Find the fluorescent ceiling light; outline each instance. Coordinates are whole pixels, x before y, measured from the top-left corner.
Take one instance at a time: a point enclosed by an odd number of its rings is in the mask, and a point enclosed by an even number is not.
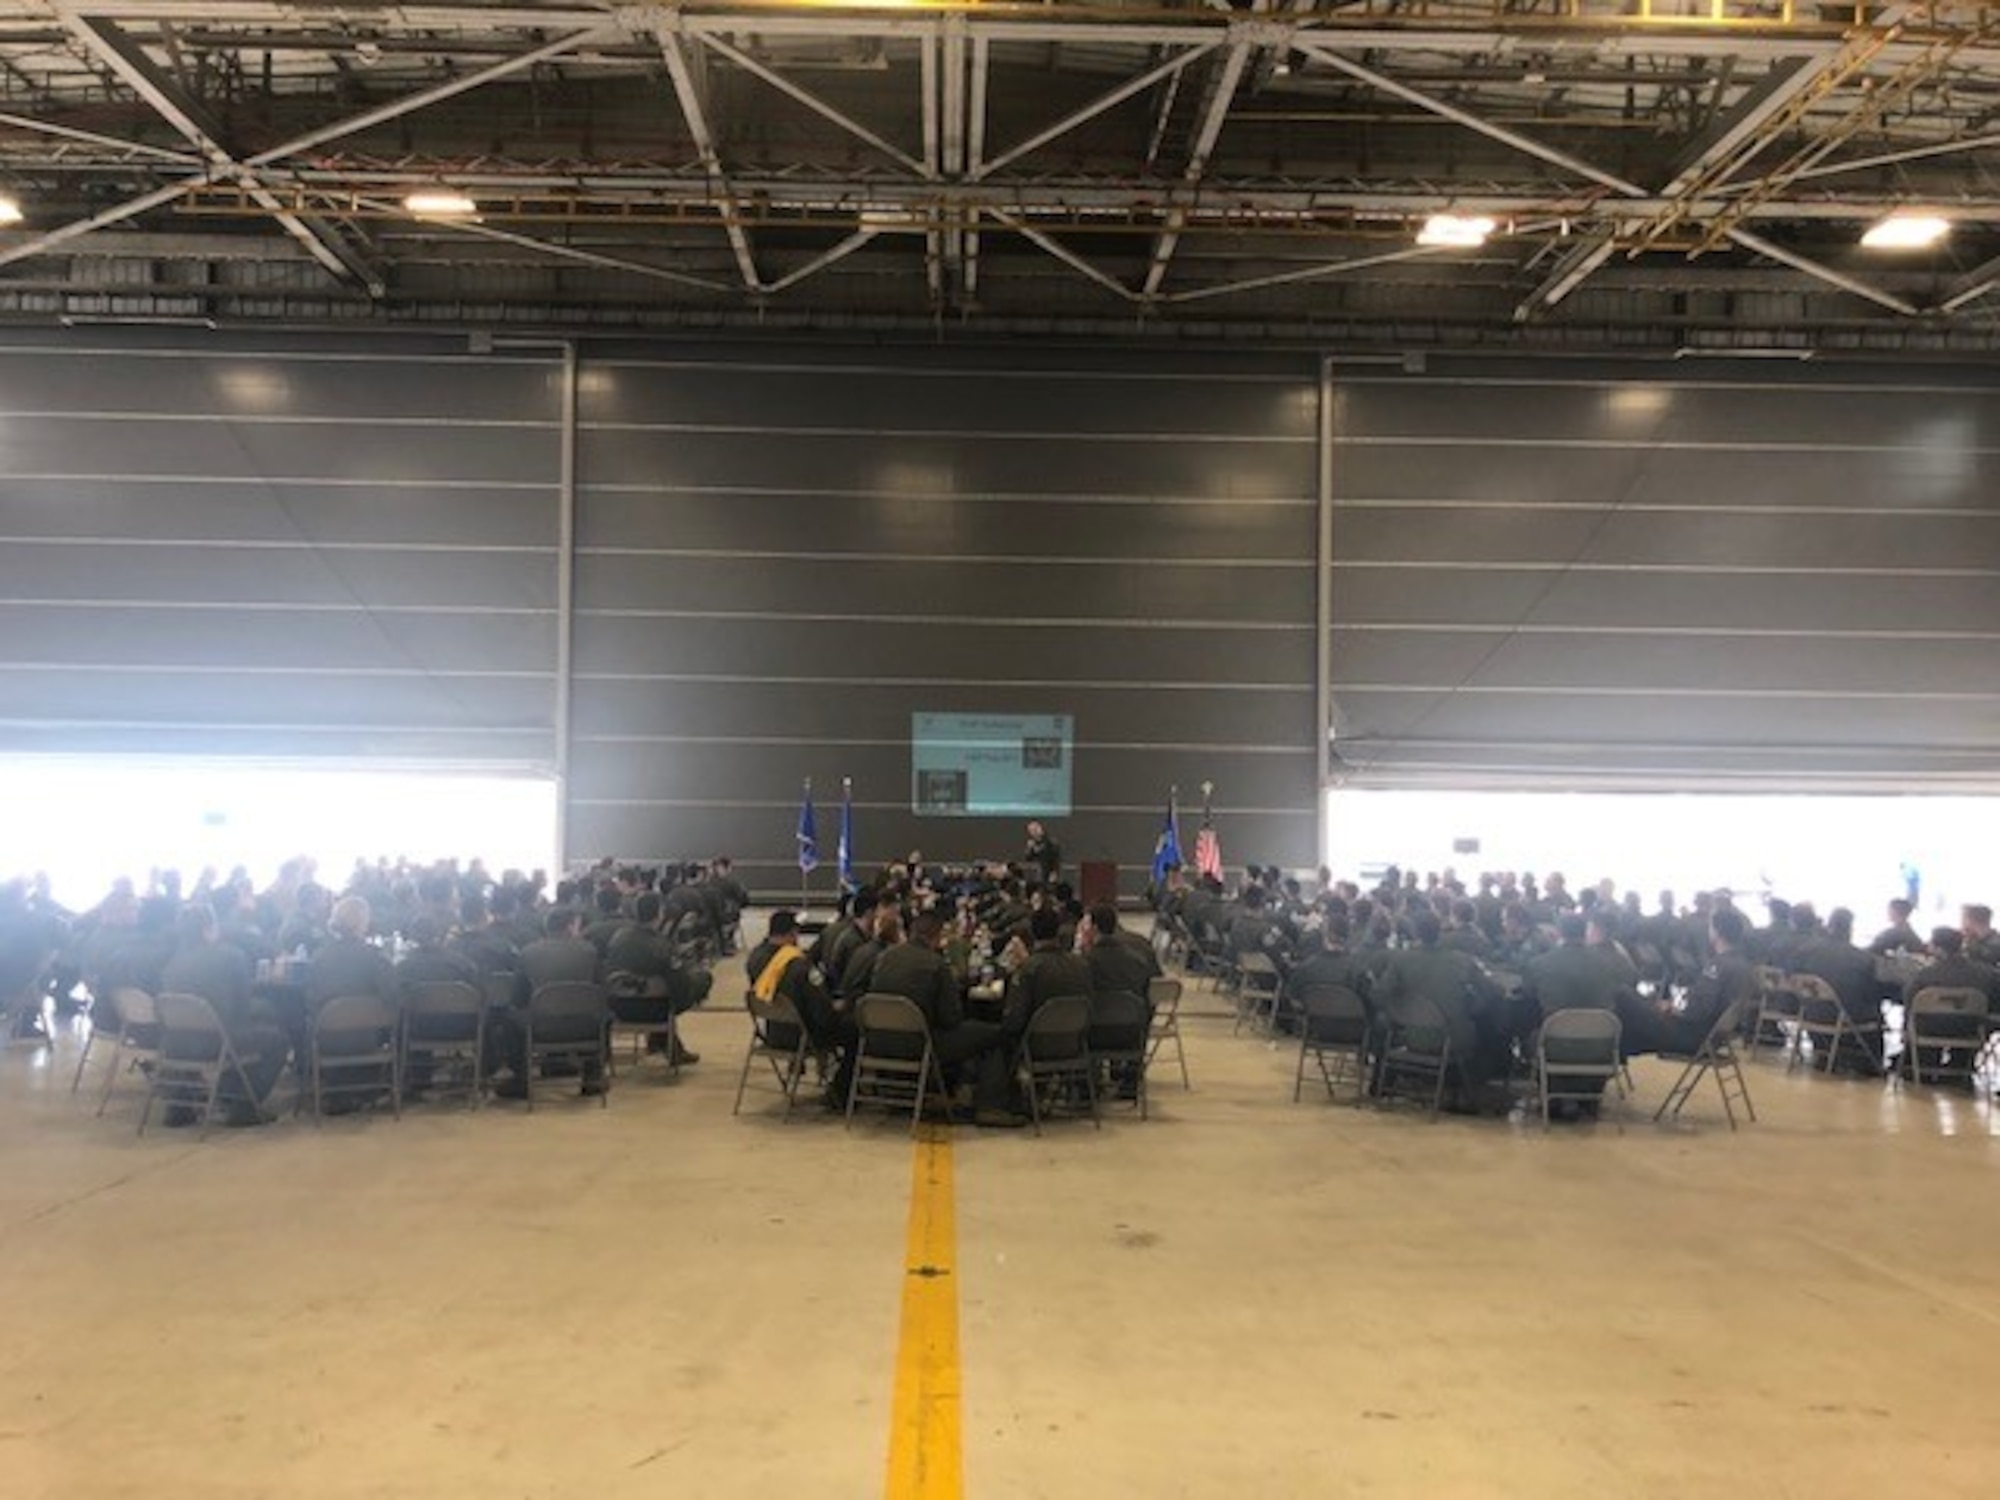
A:
[[[412,214],[427,217],[468,217],[477,214],[478,206],[469,196],[448,190],[439,189],[413,192],[403,200],[403,207]]]
[[[1896,214],[1879,221],[1863,233],[1861,243],[1864,247],[1874,249],[1922,249],[1934,245],[1948,234],[1951,226],[1948,221],[1935,215],[1919,214]]]
[[[1430,215],[1417,237],[1417,244],[1429,246],[1474,247],[1484,244],[1496,227],[1495,221],[1487,217],[1469,217],[1445,213]]]
[[[10,196],[0,196],[0,225],[11,225],[21,223],[25,217],[18,202]]]

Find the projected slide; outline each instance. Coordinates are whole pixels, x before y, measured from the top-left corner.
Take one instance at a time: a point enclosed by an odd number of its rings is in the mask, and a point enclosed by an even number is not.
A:
[[[919,815],[1065,817],[1070,813],[1073,718],[1068,715],[1002,715],[919,713],[912,715],[912,809]]]

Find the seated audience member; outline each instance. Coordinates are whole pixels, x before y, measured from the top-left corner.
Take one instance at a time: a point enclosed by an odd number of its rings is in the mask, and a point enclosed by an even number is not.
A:
[[[1410,1000],[1429,999],[1443,1015],[1451,1040],[1451,1052],[1461,1086],[1455,1102],[1459,1110],[1499,1107],[1500,1094],[1511,1065],[1511,1049],[1501,1013],[1501,996],[1492,979],[1470,955],[1440,947],[1441,925],[1433,912],[1424,908],[1411,919],[1411,931],[1417,946],[1392,952],[1373,985],[1373,994],[1384,1016],[1394,1024],[1408,1020]]]
[[[1756,975],[1743,950],[1750,928],[1742,913],[1729,905],[1715,907],[1710,918],[1711,957],[1688,987],[1682,1002],[1677,1008],[1671,996],[1656,997],[1653,1001],[1630,1007],[1624,1015],[1624,1044],[1627,1055],[1656,1052],[1685,1053],[1696,1050],[1730,1005],[1740,1000],[1748,1003],[1756,992]]]
[[[329,940],[328,926],[333,904],[333,894],[325,887],[307,880],[297,888],[293,906],[279,928],[274,944],[280,954],[312,956]]]
[[[514,1071],[514,1078],[494,1090],[500,1097],[525,1098],[528,1088],[527,1041],[524,1008],[535,988],[550,984],[570,982],[593,983],[598,981],[601,962],[597,949],[583,936],[584,914],[574,906],[558,906],[544,916],[544,936],[521,950],[516,1006],[490,1015],[489,1028],[499,1064]],[[596,1093],[604,1087],[600,1064],[590,1064],[583,1076],[583,1092]]]
[[[836,990],[841,998],[851,1003],[871,989],[875,968],[883,954],[903,943],[903,930],[900,914],[892,905],[877,905],[872,914],[872,922],[863,940],[849,949]]]
[[[574,906],[560,906],[550,910],[543,919],[543,936],[522,949],[520,954],[521,994],[523,998],[536,987],[557,982],[596,982],[600,976],[601,959],[596,949],[583,935],[583,914]]]
[[[1991,908],[1983,904],[1969,904],[1961,907],[1961,927],[1964,955],[1973,961],[1991,966],[2000,966],[2000,934],[1993,929]]]
[[[1440,946],[1465,953],[1479,960],[1490,960],[1494,955],[1494,946],[1478,923],[1478,907],[1472,901],[1461,899],[1451,903],[1449,915],[1440,938]]]
[[[1561,1010],[1604,1010],[1622,1016],[1639,1001],[1634,987],[1638,972],[1620,950],[1608,942],[1591,943],[1588,936],[1599,928],[1600,917],[1587,918],[1572,911],[1557,918],[1558,946],[1532,958],[1523,973],[1523,998],[1537,1006],[1540,1023]],[[1550,1062],[1588,1060],[1588,1045],[1556,1038],[1545,1042]],[[1595,1111],[1596,1101],[1574,1101],[1587,1114]],[[1573,1078],[1565,1082],[1566,1089],[1581,1089],[1581,1083]]]
[[[957,1083],[968,1068],[976,1069],[978,1081],[974,1093],[975,1120],[993,1124],[1013,1124],[1007,1104],[1008,1069],[999,1056],[1004,1040],[1000,1024],[966,1018],[958,982],[941,951],[947,926],[936,912],[925,912],[913,921],[910,942],[890,941],[871,965],[872,979],[867,992],[902,996],[914,1002],[925,1016],[938,1055],[945,1068],[948,1083]],[[886,927],[900,939],[900,924],[892,912],[878,915],[878,933]],[[975,1060],[992,1052],[995,1064],[980,1068]],[[1054,913],[1042,913],[1044,921],[1054,922]]]
[[[11,883],[0,891],[0,1022],[6,1022],[11,1037],[43,1037],[43,1003],[45,984],[63,941],[67,928],[34,911],[23,884]]]
[[[1596,1009],[1617,1012],[1623,1009],[1637,978],[1636,971],[1617,949],[1605,944],[1592,945],[1587,941],[1592,922],[1572,911],[1557,918],[1558,946],[1533,957],[1522,972],[1524,994],[1538,1005],[1541,1020],[1563,1009]]]
[[[159,992],[161,973],[179,945],[176,927],[177,912],[172,902],[153,896],[137,903],[137,923],[112,947],[97,976],[94,992],[100,1001],[117,988],[131,987],[156,996]]]
[[[1902,997],[1906,1006],[1919,992],[1930,987],[1975,989],[1986,995],[1989,1013],[2000,1008],[2000,970],[1967,954],[1963,930],[1940,925],[1931,935],[1932,960],[1905,984]],[[1947,1037],[1963,1035],[1969,1049],[1975,1052],[1983,1045],[1984,1029],[1981,1018],[1974,1016],[1939,1016],[1926,1019],[1926,1032]],[[1922,1068],[1936,1068],[1955,1047],[1920,1049],[1918,1061]]]
[[[1246,953],[1257,952],[1267,956],[1281,973],[1290,962],[1280,927],[1267,910],[1267,895],[1262,884],[1250,883],[1243,889],[1235,912],[1224,932],[1227,953],[1238,962]]]
[[[1086,958],[1091,977],[1091,993],[1123,991],[1147,998],[1150,981],[1163,972],[1153,945],[1137,934],[1121,927],[1116,907],[1108,903],[1100,903],[1090,909],[1088,916],[1092,939]]]
[[[1145,1004],[1143,1014],[1131,1027],[1100,1025],[1094,1015],[1089,1044],[1096,1050],[1136,1052],[1144,1048],[1150,1030],[1152,1007],[1149,991],[1151,980],[1163,973],[1152,943],[1120,926],[1116,906],[1102,902],[1090,909],[1086,926],[1091,942],[1084,956],[1094,996],[1123,992],[1134,995]],[[1128,1068],[1113,1080],[1122,1096],[1135,1097],[1138,1075]]]
[[[519,960],[518,954],[495,910],[483,896],[461,898],[461,917],[458,930],[450,941],[451,950],[464,956],[479,976],[516,972]]]
[[[1313,987],[1336,986],[1348,989],[1367,1002],[1373,978],[1366,967],[1349,949],[1351,929],[1347,917],[1331,912],[1322,921],[1316,950],[1294,965],[1285,980],[1284,993],[1295,1007],[1302,1005],[1305,992]]]
[[[707,970],[686,968],[679,960],[677,948],[665,932],[664,902],[657,892],[648,892],[636,898],[635,919],[622,926],[610,940],[604,952],[603,971],[606,977],[629,976],[632,987],[612,984],[609,1004],[614,1017],[624,1023],[662,1025],[700,1004],[710,992],[714,977]],[[676,1040],[673,1061],[690,1066],[700,1059]],[[667,1034],[661,1031],[648,1040],[649,1049],[659,1051],[668,1048]]]
[[[222,1080],[219,1097],[227,1102],[227,1122],[236,1126],[260,1123],[266,1118],[262,1107],[285,1064],[290,1049],[288,1035],[273,1010],[253,995],[251,963],[240,950],[220,942],[214,911],[204,904],[184,907],[177,918],[178,946],[160,973],[160,992],[197,995],[209,1001],[242,1065],[243,1080],[231,1074]],[[195,1122],[195,1110],[182,1106],[169,1110],[164,1123],[181,1126]]]
[[[1870,941],[1867,951],[1880,957],[1898,953],[1920,954],[1926,952],[1926,944],[1911,922],[1914,906],[1907,899],[1895,898],[1887,904],[1888,925]]]
[[[413,947],[394,965],[394,977],[401,988],[421,983],[460,982],[479,988],[482,982],[482,971],[463,951],[447,944],[448,926],[444,920],[432,913],[421,913],[412,919],[407,935]]]
[[[584,932],[584,937],[603,955],[614,937],[634,920],[637,906],[628,907],[617,882],[607,881],[597,887],[592,897],[593,915]]]
[[[1532,912],[1522,901],[1514,900],[1503,904],[1500,915],[1501,937],[1492,954],[1493,961],[1516,971],[1522,970],[1531,959],[1549,946],[1534,919]]]
[[[711,861],[705,883],[712,918],[720,934],[721,950],[725,955],[732,955],[737,951],[736,942],[740,933],[741,915],[750,904],[749,892],[734,875],[732,858],[724,854]]]
[[[836,990],[845,964],[853,949],[869,936],[861,924],[871,925],[877,898],[873,889],[862,889],[841,897],[835,918],[824,927],[807,949],[808,958],[819,970],[830,990]]]
[[[1852,943],[1853,913],[1845,907],[1833,909],[1821,931],[1795,949],[1793,972],[1821,977],[1833,989],[1847,1018],[1859,1025],[1880,1026],[1882,1019],[1881,1002],[1888,997],[1876,973],[1875,958]],[[1860,1048],[1842,1047],[1840,1066],[1867,1073],[1879,1072],[1871,1054]]]
[[[447,945],[449,921],[434,911],[424,911],[411,918],[407,934],[413,946],[394,966],[395,979],[400,990],[407,996],[410,986],[435,983],[463,983],[483,992],[483,975],[471,960],[457,949]],[[404,1086],[412,1092],[419,1092],[428,1086],[430,1079],[428,1065],[413,1056]]]
[[[392,962],[381,949],[367,942],[371,919],[370,907],[363,898],[348,895],[335,904],[328,923],[328,939],[315,956],[305,985],[308,1010],[315,1014],[331,998],[366,994],[397,1004],[401,993]]]
[[[335,903],[328,924],[328,941],[316,952],[305,986],[307,1016],[315,1018],[328,1002],[339,997],[370,996],[400,1009],[401,986],[392,963],[382,950],[367,941],[372,912],[367,901],[359,896],[345,896]],[[345,1030],[321,1032],[321,1047],[325,1054],[369,1051],[381,1038],[377,1032]],[[337,1113],[355,1110],[368,1101],[358,1096],[341,1094],[327,1101],[327,1111]]]
[[[820,972],[798,943],[796,915],[790,909],[773,912],[765,939],[752,951],[752,993],[763,1001],[781,997],[791,1002],[814,1049],[837,1060],[825,1099],[828,1108],[843,1108],[851,1079],[852,1055],[856,1034],[850,1009],[830,994]],[[772,1045],[784,1045],[784,1037],[773,1034]]]

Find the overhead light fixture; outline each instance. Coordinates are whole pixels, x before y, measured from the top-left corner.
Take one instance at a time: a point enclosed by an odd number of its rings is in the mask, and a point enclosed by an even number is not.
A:
[[[930,217],[921,210],[900,208],[872,208],[862,210],[857,217],[857,227],[862,230],[877,233],[908,232],[925,232],[931,227]]]
[[[428,189],[410,193],[403,201],[403,207],[410,213],[420,217],[443,218],[464,218],[477,215],[478,204],[469,196],[447,189]]]
[[[1493,218],[1481,216],[1472,217],[1440,212],[1429,217],[1417,236],[1417,244],[1425,246],[1476,247],[1484,244],[1497,227]]]
[[[1868,228],[1861,237],[1862,246],[1872,249],[1898,250],[1927,248],[1936,244],[1949,233],[1951,226],[1948,220],[1933,214],[1901,213],[1891,215]]]
[[[10,196],[0,196],[0,225],[12,225],[22,223],[25,215],[17,200]]]

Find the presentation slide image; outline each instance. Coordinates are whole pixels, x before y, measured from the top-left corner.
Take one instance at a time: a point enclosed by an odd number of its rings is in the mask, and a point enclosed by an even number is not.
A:
[[[919,812],[940,814],[962,814],[967,811],[968,777],[966,771],[927,769],[919,772]]]
[[[1071,807],[1071,769],[1074,726],[1071,716],[921,713],[912,715],[912,806],[918,815],[1066,817]]]

